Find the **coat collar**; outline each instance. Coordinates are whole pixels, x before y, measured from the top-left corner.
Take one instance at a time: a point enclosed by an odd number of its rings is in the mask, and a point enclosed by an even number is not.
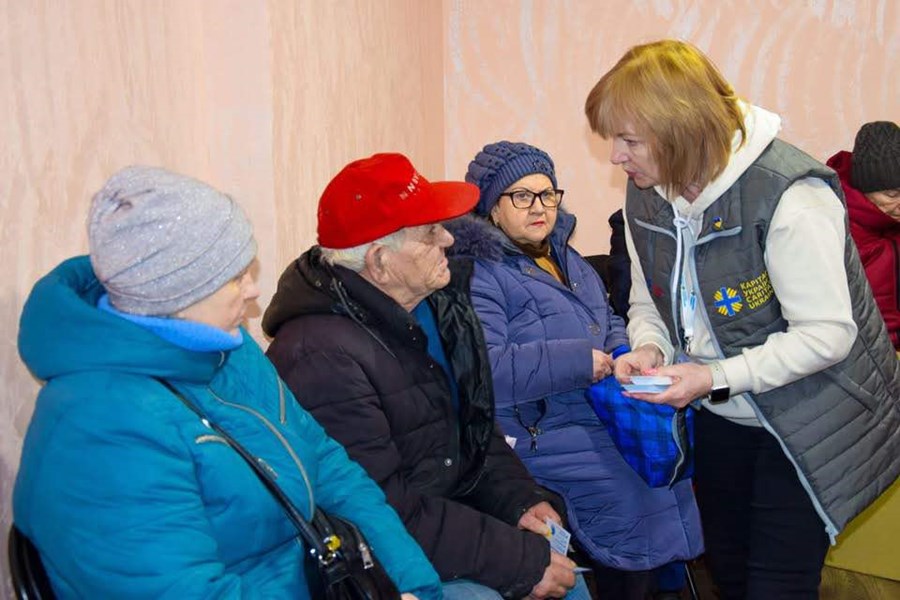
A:
[[[525,255],[502,231],[484,218],[472,215],[467,215],[444,224],[456,240],[448,251],[449,256],[479,259],[491,262],[501,262],[508,257],[524,257]],[[555,256],[562,256],[576,224],[575,216],[560,209],[557,216],[557,220],[550,237],[550,243]]]

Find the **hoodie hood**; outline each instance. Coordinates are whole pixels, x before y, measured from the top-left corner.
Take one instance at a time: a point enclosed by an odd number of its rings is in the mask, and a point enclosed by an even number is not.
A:
[[[501,229],[490,223],[487,219],[470,214],[445,223],[445,227],[454,236],[455,242],[447,251],[448,257],[460,257],[480,259],[492,262],[501,262],[506,256],[518,256],[523,254]],[[555,226],[550,235],[550,242],[555,252],[561,253],[567,244],[576,224],[575,216],[559,208]]]
[[[263,316],[262,329],[267,336],[274,338],[283,324],[298,316],[309,314],[333,313],[338,311],[340,296],[338,289],[340,282],[335,276],[335,270],[344,267],[334,267],[321,260],[321,250],[319,246],[314,246],[291,263],[280,276],[275,293]]]
[[[402,323],[401,329],[414,320],[409,313],[386,294],[355,272],[339,265],[331,265],[322,260],[321,246],[314,246],[289,265],[280,278],[275,294],[263,317],[262,328],[266,335],[274,338],[285,323],[295,318],[307,315],[328,314],[338,314],[348,316],[370,332],[372,327],[393,329],[392,324]]]
[[[338,265],[331,265],[322,260],[321,247],[315,246],[295,260],[282,274],[275,294],[263,317],[262,327],[267,336],[276,337],[280,329],[288,322],[301,317],[316,315],[339,315],[349,318],[370,335],[389,353],[394,354],[384,339],[392,338],[417,345],[424,352],[426,341],[424,336],[415,336],[409,341],[409,332],[418,325],[414,317],[393,299],[354,271]],[[437,290],[429,297],[429,301],[451,289],[458,295],[468,290],[469,268],[460,261],[451,260],[449,266],[451,273],[451,283],[443,290]]]
[[[200,383],[209,382],[227,354],[220,352],[195,352],[175,346],[139,325],[97,307],[98,300],[106,292],[94,274],[88,255],[67,259],[36,283],[25,304],[20,321],[18,344],[20,357],[35,377],[45,381],[66,375],[89,371],[114,371]]]
[[[732,187],[743,174],[758,158],[777,136],[781,128],[781,118],[776,114],[755,106],[743,102],[739,102],[743,114],[746,133],[746,139],[742,145],[741,133],[735,132],[732,142],[732,154],[724,171],[706,186],[692,204],[681,196],[675,198],[674,205],[678,213],[689,218],[696,218],[725,192]],[[664,188],[656,186],[656,190],[663,198],[667,197]]]
[[[900,224],[882,211],[876,206],[861,192],[851,185],[852,152],[840,151],[827,161],[827,166],[835,170],[839,176],[846,200],[849,217],[852,225],[857,225],[874,232],[881,232],[900,231]]]

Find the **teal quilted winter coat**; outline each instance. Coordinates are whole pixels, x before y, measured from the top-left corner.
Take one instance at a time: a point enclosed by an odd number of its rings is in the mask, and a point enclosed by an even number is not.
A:
[[[238,455],[154,377],[167,379],[250,451],[265,461],[283,490],[308,517],[314,504],[356,522],[400,589],[433,600],[442,596],[437,574],[375,484],[296,402],[256,343],[243,331],[243,345],[229,352],[195,352],[173,345],[145,328],[95,307],[104,289],[95,278],[87,256],[67,260],[37,283],[23,310],[19,336],[20,356],[35,376],[44,381],[26,437],[14,493],[14,521],[39,550],[59,597],[115,598],[309,598],[302,565],[303,547],[282,509]]]

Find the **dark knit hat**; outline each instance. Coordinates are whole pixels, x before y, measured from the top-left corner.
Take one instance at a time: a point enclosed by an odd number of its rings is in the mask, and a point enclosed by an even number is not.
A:
[[[852,155],[851,174],[851,185],[860,192],[867,193],[900,188],[900,128],[896,123],[885,121],[877,121],[864,124],[857,133]]]
[[[553,187],[558,187],[552,158],[546,152],[528,144],[501,141],[496,143],[486,145],[469,164],[465,180],[478,186],[481,193],[475,212],[483,216],[488,215],[504,190],[521,178],[533,174],[544,174],[551,180]]]
[[[197,180],[159,168],[135,166],[123,169],[112,176],[94,197],[89,217],[88,230],[91,263],[97,277],[108,293],[110,302],[118,310],[138,315],[169,316],[211,295],[246,268],[255,257],[257,248],[250,223],[241,208],[228,196]]]

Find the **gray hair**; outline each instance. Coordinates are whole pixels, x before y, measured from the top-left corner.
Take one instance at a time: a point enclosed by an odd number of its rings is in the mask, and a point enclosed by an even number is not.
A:
[[[406,227],[379,239],[356,246],[343,249],[336,249],[321,247],[322,259],[326,262],[333,265],[339,265],[358,273],[362,271],[365,266],[365,256],[371,246],[376,245],[385,246],[393,250],[398,250],[405,240]]]

